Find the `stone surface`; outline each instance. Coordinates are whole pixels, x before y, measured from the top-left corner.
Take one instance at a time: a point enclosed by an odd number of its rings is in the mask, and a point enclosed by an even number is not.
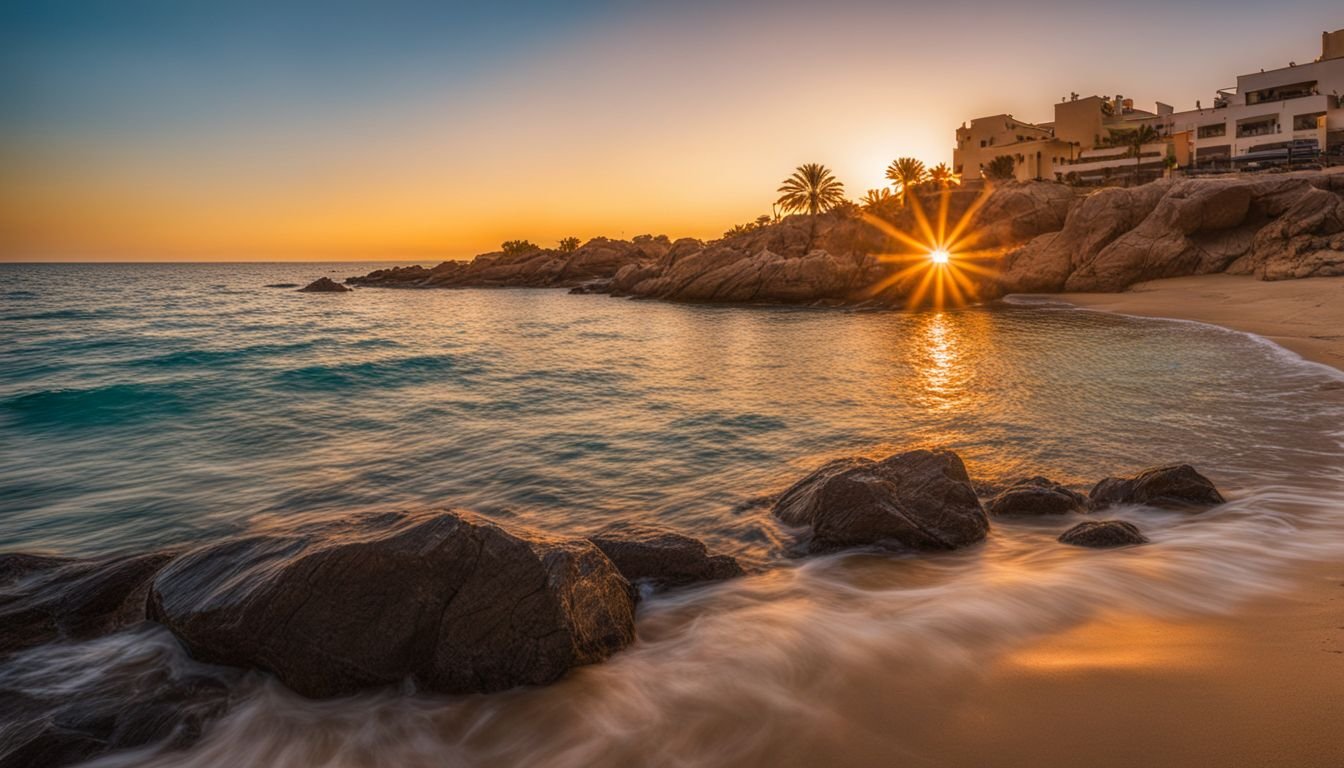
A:
[[[1169,508],[1201,508],[1224,503],[1224,499],[1213,483],[1188,464],[1175,464],[1146,469],[1132,478],[1109,477],[1099,481],[1088,496],[1093,507],[1099,509],[1118,504],[1140,504]]]
[[[552,682],[574,666],[602,660],[633,641],[633,590],[607,557],[587,541],[551,537],[524,530],[509,530],[478,516],[457,510],[365,515],[248,536],[202,547],[181,556],[156,576],[150,595],[150,616],[168,626],[198,660],[268,670],[297,692],[314,697],[333,696],[410,679],[421,689],[449,693],[490,692],[517,686]]]
[[[74,765],[111,751],[153,746],[162,751],[186,747],[199,737],[206,723],[227,710],[230,692],[240,679],[238,671],[196,664],[185,658],[179,645],[164,628],[146,622],[137,629],[81,643],[46,646],[19,654],[0,663],[0,767],[39,768]]]
[[[326,277],[322,277],[299,289],[299,292],[348,292],[350,289]]]
[[[1160,278],[1223,272],[1255,275],[1267,280],[1344,274],[1344,174],[1334,169],[1324,172],[1304,172],[1160,181],[1132,188],[1104,188],[1091,193],[1071,209],[1060,231],[1039,236],[1004,257],[996,282],[998,292],[1117,291],[1135,283]]]
[[[926,550],[954,549],[984,540],[989,524],[960,458],[950,451],[915,450],[876,461],[862,458],[845,458],[828,463],[793,485],[776,501],[772,513],[787,525],[811,527],[810,547],[821,550],[871,544]]]
[[[1078,524],[1061,534],[1058,539],[1061,543],[1077,546],[1095,548],[1111,548],[1148,543],[1148,539],[1131,523],[1118,520],[1107,520],[1105,521],[1089,521]]]
[[[991,516],[1010,515],[1057,515],[1084,512],[1088,509],[1088,497],[1043,477],[1038,476],[1017,481],[1008,488],[994,496],[986,505],[986,510]]]
[[[587,538],[608,557],[625,578],[633,582],[647,582],[655,586],[669,587],[731,578],[742,575],[743,571],[735,558],[727,555],[711,555],[703,542],[656,525],[632,523],[617,523],[605,527]]]
[[[0,555],[0,656],[54,641],[91,638],[143,621],[146,615],[146,597],[152,577],[174,557],[170,551],[92,560],[79,560],[22,554]]]

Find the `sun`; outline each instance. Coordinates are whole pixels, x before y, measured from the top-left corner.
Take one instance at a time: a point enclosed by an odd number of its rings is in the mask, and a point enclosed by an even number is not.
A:
[[[908,249],[901,252],[876,254],[878,261],[895,267],[886,277],[869,287],[868,295],[875,297],[889,290],[897,290],[905,296],[908,310],[928,305],[939,311],[948,305],[961,306],[978,299],[977,279],[993,278],[993,253],[972,250],[981,236],[971,225],[980,209],[984,206],[991,192],[991,187],[987,184],[954,222],[949,222],[952,190],[944,188],[939,195],[936,215],[931,219],[925,212],[918,195],[909,196],[909,210],[916,226],[913,232],[902,231],[886,220],[865,212],[863,219],[886,235],[894,245]],[[977,261],[989,261],[983,266]]]

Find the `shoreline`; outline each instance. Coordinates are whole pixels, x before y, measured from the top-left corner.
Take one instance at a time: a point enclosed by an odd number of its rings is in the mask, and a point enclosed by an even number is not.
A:
[[[1307,360],[1344,372],[1344,277],[1321,277],[1276,281],[1263,281],[1251,276],[1219,274],[1162,279],[1139,283],[1120,293],[1018,294],[1029,297],[1064,301],[1080,308],[1141,317],[1200,322],[1256,335],[1273,342]]]
[[[1164,618],[1138,614],[1109,615],[1037,641],[994,661],[964,694],[964,705],[950,717],[959,738],[926,746],[921,755],[931,764],[1018,766],[1074,763],[1081,757],[1096,766],[1223,764],[1278,766],[1338,766],[1341,752],[1334,726],[1344,717],[1344,701],[1335,694],[1344,688],[1344,566],[1337,562],[1306,562],[1289,574],[1292,588],[1255,598],[1226,614]],[[1199,322],[1259,336],[1309,361],[1344,373],[1344,276],[1268,282],[1248,276],[1217,274],[1142,282],[1121,293],[1020,294],[1047,300],[1061,300],[1082,309],[1158,319]]]

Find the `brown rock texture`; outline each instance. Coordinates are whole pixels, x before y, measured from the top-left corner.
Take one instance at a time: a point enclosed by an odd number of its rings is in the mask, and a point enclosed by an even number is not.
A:
[[[743,571],[735,558],[727,555],[711,555],[703,542],[656,525],[635,523],[613,523],[586,537],[608,557],[625,578],[633,582],[644,582],[660,587],[680,586],[698,582],[723,580],[743,575]]]
[[[177,558],[153,580],[148,614],[167,626],[198,660],[268,670],[296,692],[313,697],[334,696],[409,679],[422,689],[450,693],[485,692],[554,681],[572,667],[602,660],[634,640],[634,591],[605,555],[589,542],[503,528],[469,512],[445,511],[371,514],[291,530],[252,535],[200,547]]]
[[[1160,278],[1224,272],[1257,275],[1261,280],[1344,275],[1344,172],[1299,172],[1161,181],[1133,188],[1102,188],[1085,197],[1070,211],[1061,231],[1039,236],[1005,257],[997,280],[999,292],[1115,292],[1137,282]]]
[[[838,459],[821,467],[786,490],[773,506],[773,514],[788,526],[810,526],[812,548],[823,550],[870,544],[920,550],[949,550],[979,542],[987,536],[989,522],[959,456],[949,451],[914,450],[875,461],[863,458]]]

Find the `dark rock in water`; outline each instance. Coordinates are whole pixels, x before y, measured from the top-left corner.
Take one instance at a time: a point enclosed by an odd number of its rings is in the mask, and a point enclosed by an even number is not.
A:
[[[238,671],[195,664],[185,657],[179,645],[164,628],[146,623],[139,630],[112,635],[81,644],[57,644],[20,653],[0,665],[0,766],[36,768],[72,765],[114,750],[156,746],[161,749],[182,749],[198,739],[206,722],[222,714],[228,707],[230,687],[239,679]]]
[[[265,669],[299,693],[314,697],[334,696],[410,679],[422,689],[450,693],[485,692],[554,681],[574,666],[601,661],[634,640],[634,591],[607,557],[588,541],[550,537],[524,530],[512,532],[473,514],[455,511],[365,515],[283,531],[253,535],[202,547],[179,557],[156,577],[150,594],[150,616],[168,626],[198,660]]]
[[[1090,521],[1078,524],[1061,534],[1057,539],[1062,543],[1077,546],[1096,548],[1108,548],[1143,544],[1149,542],[1136,526],[1126,521],[1114,520]]]
[[[812,527],[811,548],[830,549],[864,544],[896,545],[923,550],[953,549],[984,540],[989,523],[960,458],[950,451],[915,450],[875,461],[858,457],[829,462],[788,489],[775,504],[773,514],[787,524]]]
[[[594,280],[579,284],[570,289],[568,293],[577,295],[592,294],[606,294],[611,292],[612,279],[604,279],[602,280]]]
[[[617,523],[605,527],[587,538],[610,559],[623,576],[632,582],[645,581],[657,586],[679,586],[697,582],[719,580],[740,576],[744,573],[734,557],[726,555],[710,555],[704,543],[696,539],[676,533],[660,526],[631,523]]]
[[[323,277],[316,280],[299,290],[299,292],[347,292],[352,290],[326,277]]]
[[[1133,478],[1128,479],[1109,477],[1098,482],[1089,495],[1092,506],[1099,509],[1118,504],[1140,504],[1168,508],[1191,508],[1206,507],[1224,503],[1224,499],[1213,484],[1188,464],[1177,464],[1146,469]]]
[[[1088,499],[1083,495],[1046,478],[1038,476],[1032,478],[1020,480],[995,496],[986,504],[986,510],[991,516],[1010,515],[1058,515],[1087,511]]]
[[[57,640],[91,638],[143,621],[149,583],[157,572],[173,558],[172,552],[143,554],[88,561],[19,554],[0,556],[0,574],[10,574],[9,580],[0,587],[0,656]]]
[[[7,584],[16,579],[38,571],[47,570],[65,564],[75,562],[73,558],[25,553],[5,553],[0,555],[0,584]]]
[[[263,287],[280,289],[283,288],[298,288],[300,284],[294,283],[277,283],[273,284],[267,284]]]

